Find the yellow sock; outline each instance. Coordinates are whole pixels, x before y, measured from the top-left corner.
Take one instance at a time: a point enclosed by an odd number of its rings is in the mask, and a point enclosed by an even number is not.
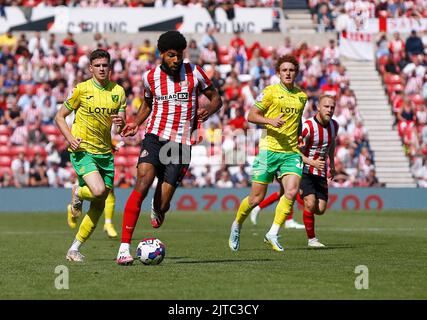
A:
[[[294,201],[295,200],[290,200],[288,199],[283,195],[280,199],[275,211],[274,224],[278,225],[280,227],[283,225],[285,221],[287,216],[289,215],[293,205]]]
[[[103,212],[103,209],[100,210],[99,208],[92,205],[91,206],[89,210],[83,219],[76,237],[77,240],[83,243],[84,242],[88,239],[95,229],[99,219]]]
[[[249,205],[249,196],[245,198],[244,198],[241,203],[238,210],[236,218],[236,222],[239,224],[243,224],[243,223],[253,208]]]
[[[112,223],[112,219],[114,214],[115,206],[115,195],[113,190],[111,190],[108,195],[105,202],[105,206],[104,210],[105,216],[105,223]]]
[[[85,200],[92,201],[96,199],[93,195],[90,190],[87,186],[82,186],[84,187],[79,187],[78,192],[78,197],[83,200]]]

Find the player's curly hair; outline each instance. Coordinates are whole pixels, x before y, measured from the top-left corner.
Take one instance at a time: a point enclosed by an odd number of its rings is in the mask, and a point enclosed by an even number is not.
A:
[[[299,63],[296,57],[292,55],[286,55],[279,57],[279,58],[276,63],[276,72],[279,72],[280,68],[280,67],[283,63],[288,62],[294,65],[296,69],[297,74],[299,70]]]
[[[187,46],[187,42],[185,38],[180,32],[176,31],[168,31],[162,34],[161,34],[158,40],[157,45],[158,50],[162,53],[168,50],[172,50],[181,51],[185,50]]]
[[[107,59],[109,63],[111,59],[110,57],[110,53],[109,55],[108,51],[101,49],[96,49],[91,53],[89,58],[91,64],[93,61],[93,60],[101,58],[107,58]]]

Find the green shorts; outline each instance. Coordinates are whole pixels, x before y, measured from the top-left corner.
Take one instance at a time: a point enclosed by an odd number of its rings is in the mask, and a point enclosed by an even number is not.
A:
[[[94,154],[86,152],[73,152],[69,154],[73,166],[78,176],[79,186],[85,186],[86,184],[83,178],[87,175],[93,172],[99,172],[102,177],[107,188],[112,189],[114,182],[114,158],[113,154],[109,153],[105,154]]]
[[[255,159],[253,164],[252,171],[252,181],[257,183],[266,184],[273,182],[275,175],[278,179],[288,174],[294,174],[301,177],[302,173],[303,164],[301,155],[298,153],[289,152],[291,153],[285,153],[275,152],[267,150],[261,150]]]

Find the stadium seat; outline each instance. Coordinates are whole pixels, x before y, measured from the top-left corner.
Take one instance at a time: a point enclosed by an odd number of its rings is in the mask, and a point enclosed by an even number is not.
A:
[[[136,156],[128,156],[126,159],[126,166],[129,167],[136,167],[138,160],[139,157],[138,156],[134,157]]]
[[[423,97],[419,94],[415,94],[417,95],[412,95],[407,97],[416,105],[419,106],[419,105],[421,106],[426,104],[426,102]]]
[[[0,135],[0,145],[8,145],[9,143],[9,136],[5,135]]]
[[[12,158],[8,156],[0,156],[0,167],[9,167],[11,166]]]
[[[389,85],[392,84],[401,84],[401,77],[399,75],[389,74],[385,74],[384,79],[385,84]]]
[[[384,66],[386,65],[388,60],[388,56],[386,55],[381,56],[378,60],[379,67],[380,66]]]
[[[41,129],[44,134],[47,135],[61,135],[61,133],[58,128],[54,125],[43,125]]]
[[[219,58],[219,63],[222,64],[229,64],[231,59],[230,60],[230,56],[228,54],[226,55],[220,55]]]
[[[140,147],[133,146],[129,146],[124,148],[122,148],[126,150],[126,154],[129,156],[133,157],[135,156],[139,156],[140,152],[141,152]]]
[[[221,56],[222,55],[228,55],[229,51],[228,53],[228,47],[226,46],[219,46],[218,50],[218,54]]]
[[[17,156],[20,152],[21,154],[21,152],[25,154],[27,149],[25,146],[14,146],[10,148],[12,156]]]
[[[116,166],[124,165],[128,164],[127,163],[126,157],[120,156],[116,156],[114,161]]]
[[[9,167],[0,167],[0,177],[4,176],[5,173],[8,173],[11,178],[13,175],[12,169]]]
[[[34,158],[35,154],[38,153],[44,158],[47,156],[47,152],[46,151],[43,147],[39,146],[30,146],[26,148],[26,154],[30,159]]]
[[[7,146],[3,145],[0,145],[0,156],[13,156],[13,153],[11,152],[11,148]]]
[[[11,131],[10,128],[5,125],[0,125],[0,135],[7,135],[7,136],[11,135]]]

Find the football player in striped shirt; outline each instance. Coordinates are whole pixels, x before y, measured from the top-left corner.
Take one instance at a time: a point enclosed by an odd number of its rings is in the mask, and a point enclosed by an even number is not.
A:
[[[242,225],[252,209],[258,205],[265,197],[269,183],[277,176],[284,189],[284,193],[281,197],[276,208],[274,220],[270,229],[264,237],[264,242],[268,243],[276,251],[285,251],[278,240],[278,234],[291,210],[299,188],[303,165],[301,154],[298,148],[298,137],[302,123],[302,115],[307,99],[307,95],[295,85],[295,80],[299,70],[299,63],[293,55],[286,55],[279,58],[276,64],[276,70],[280,79],[280,83],[266,87],[256,101],[254,106],[249,110],[248,121],[261,125],[265,125],[265,130],[260,140],[259,152],[253,164],[252,187],[250,195],[242,200],[235,219],[232,225],[229,240],[230,250],[237,251],[240,245],[240,234]]]
[[[81,215],[83,199],[91,202],[89,210],[83,219],[76,236],[65,258],[70,261],[83,262],[85,257],[80,252],[80,247],[92,234],[104,210],[106,198],[113,187],[114,177],[114,158],[112,152],[111,129],[119,133],[125,124],[125,116],[126,100],[124,88],[109,80],[110,66],[110,56],[108,52],[98,48],[89,55],[90,62],[89,69],[93,76],[89,80],[79,83],[69,95],[55,117],[55,122],[69,144],[70,159],[78,177],[79,185],[72,188],[72,202],[67,208],[74,218]],[[75,119],[70,130],[65,119],[71,112],[75,112]]]
[[[200,124],[220,109],[222,105],[221,97],[200,66],[189,63],[183,63],[183,53],[187,45],[185,37],[177,31],[169,31],[162,34],[158,40],[157,46],[162,59],[162,64],[145,73],[143,78],[144,90],[143,102],[139,110],[134,123],[127,124],[123,130],[122,135],[127,136],[136,134],[140,125],[148,118],[146,128],[145,137],[142,142],[140,155],[137,166],[137,184],[128,199],[125,208],[122,227],[122,239],[116,262],[120,265],[129,265],[133,263],[133,258],[130,253],[130,243],[140,212],[142,203],[157,176],[158,182],[152,202],[151,217],[151,223],[154,228],[160,227],[170,206],[170,201],[188,169],[190,161],[191,146],[198,141],[197,132]],[[199,108],[198,103],[199,94],[204,94],[210,101],[209,105]]]
[[[305,225],[309,247],[325,247],[315,236],[314,223],[314,215],[323,215],[327,207],[328,197],[328,183],[327,178],[333,179],[335,174],[335,166],[334,159],[336,139],[339,128],[338,123],[332,118],[335,109],[336,101],[334,96],[326,95],[322,95],[319,99],[316,115],[311,118],[307,119],[304,123],[300,141],[300,146],[303,156],[304,165],[302,179],[300,187],[304,204],[303,220]],[[328,175],[328,158],[329,160],[329,178]]]

